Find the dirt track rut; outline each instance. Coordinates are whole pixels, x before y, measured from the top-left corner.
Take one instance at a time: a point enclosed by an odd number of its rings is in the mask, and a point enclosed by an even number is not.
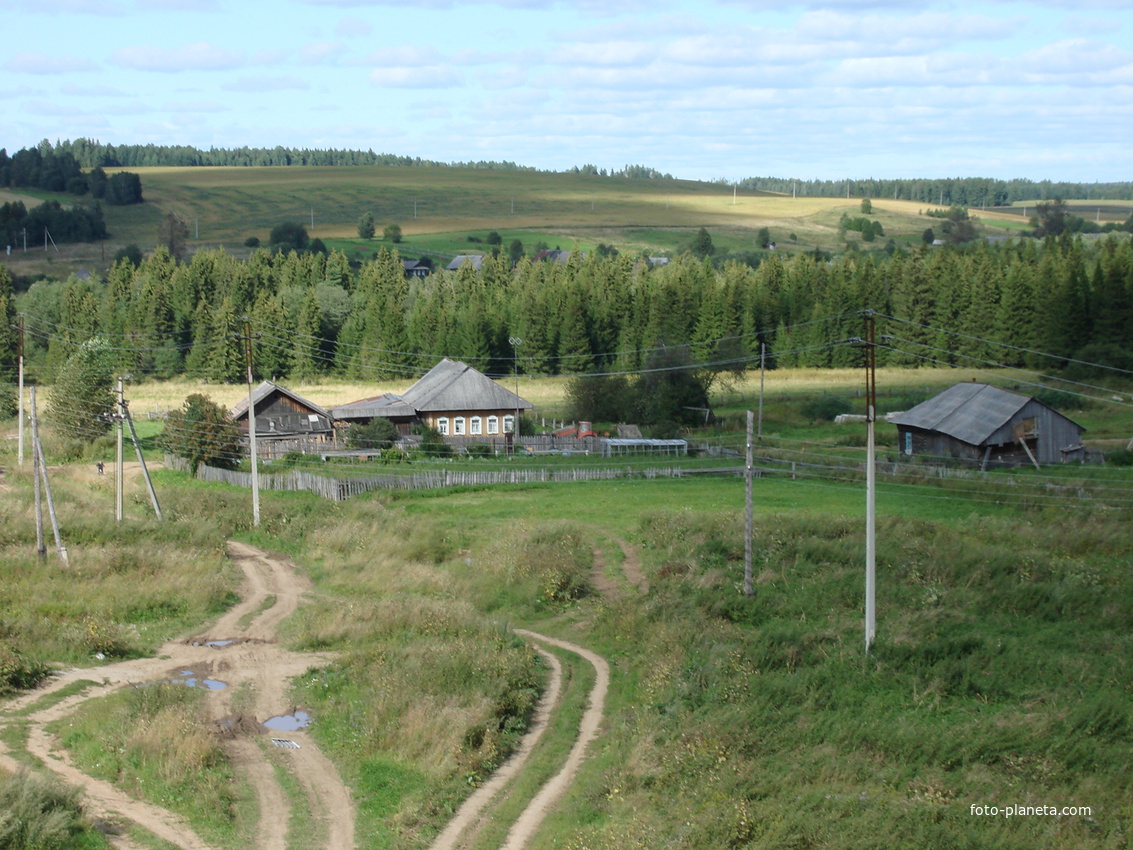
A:
[[[155,657],[62,672],[44,687],[7,703],[0,715],[0,725],[11,719],[12,712],[34,705],[43,697],[77,680],[102,681],[102,685],[21,718],[29,722],[28,751],[65,780],[85,788],[87,809],[96,816],[132,821],[183,850],[210,850],[210,846],[174,813],[129,797],[110,784],[81,773],[45,729],[47,724],[76,710],[83,702],[122,687],[167,680],[185,669],[225,682],[229,687],[208,692],[212,717],[232,730],[225,746],[231,760],[253,786],[260,807],[256,847],[275,850],[285,846],[291,806],[277,779],[263,745],[273,734],[257,722],[294,712],[287,700],[287,681],[312,667],[330,662],[329,655],[287,652],[275,643],[277,626],[300,605],[310,587],[307,579],[291,564],[243,543],[229,542],[228,554],[244,571],[241,600],[204,634],[165,643]],[[304,730],[274,734],[300,744],[298,749],[281,749],[307,795],[309,808],[319,824],[326,850],[351,850],[354,846],[354,808],[349,792],[334,768]],[[252,718],[233,715],[231,695],[245,683],[253,697]],[[20,766],[10,755],[0,752],[0,762],[11,771]],[[223,646],[207,646],[213,642],[230,642]],[[133,846],[126,840],[120,841],[123,848]]]

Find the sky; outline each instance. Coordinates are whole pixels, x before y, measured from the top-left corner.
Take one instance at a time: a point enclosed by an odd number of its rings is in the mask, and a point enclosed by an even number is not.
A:
[[[1114,0],[986,0],[977,4],[936,0],[475,0],[0,0],[0,145],[11,153],[40,141],[89,138],[107,143],[359,149],[443,161],[493,160],[558,171],[587,164],[610,170],[640,164],[680,178],[733,181],[755,176],[812,179],[978,176],[1099,182],[1133,180],[1133,2]]]

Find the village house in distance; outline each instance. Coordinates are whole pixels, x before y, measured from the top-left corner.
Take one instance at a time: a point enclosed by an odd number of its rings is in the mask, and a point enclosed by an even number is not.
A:
[[[515,420],[523,411],[534,409],[534,405],[464,363],[445,358],[402,394],[388,393],[356,401],[328,410],[273,382],[265,381],[252,391],[251,397],[255,418],[258,456],[270,459],[292,451],[307,453],[320,452],[336,442],[336,429],[355,423],[364,423],[379,417],[389,419],[402,435],[409,435],[414,425],[421,424],[436,430],[452,445],[487,444],[499,450],[512,445]],[[245,397],[230,410],[230,416],[247,436],[249,402]]]
[[[376,417],[389,418],[402,434],[408,433],[413,424],[421,423],[438,431],[449,442],[459,445],[466,443],[486,443],[492,445],[503,445],[511,441],[516,417],[524,410],[534,409],[534,405],[462,362],[444,358],[401,395],[389,393],[333,408],[331,414],[335,421],[345,423],[368,421]]]

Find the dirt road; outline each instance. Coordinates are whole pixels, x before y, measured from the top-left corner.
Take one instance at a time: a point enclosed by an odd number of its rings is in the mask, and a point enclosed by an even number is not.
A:
[[[560,771],[543,785],[511,826],[501,850],[524,850],[547,815],[568,789],[584,759],[590,744],[597,736],[604,717],[604,707],[610,679],[609,665],[604,658],[578,645],[523,629],[514,629],[515,633],[529,640],[551,666],[551,678],[534,714],[531,727],[515,753],[460,808],[429,850],[461,850],[470,846],[491,816],[498,799],[507,794],[507,789],[520,774],[532,750],[547,728],[551,714],[561,700],[563,674],[560,660],[540,645],[550,645],[578,655],[595,667],[595,682],[589,696],[589,703],[580,721],[578,735]],[[641,593],[649,591],[637,554],[625,540],[615,539],[623,554],[621,579],[608,575],[602,550],[595,546],[591,583],[601,595],[614,598],[624,596],[626,583]]]
[[[31,706],[31,713],[20,719],[29,722],[28,751],[65,780],[85,788],[87,810],[96,816],[133,821],[174,845],[189,850],[209,850],[209,846],[182,819],[167,810],[130,798],[112,785],[81,773],[45,729],[45,725],[74,711],[84,702],[122,687],[172,679],[191,671],[197,679],[223,682],[227,687],[209,691],[210,712],[224,734],[227,754],[253,787],[260,806],[256,846],[268,850],[285,847],[291,804],[276,779],[274,767],[266,752],[272,737],[289,740],[299,747],[279,749],[308,797],[308,807],[318,824],[323,846],[329,850],[349,850],[354,847],[354,803],[337,772],[304,730],[273,733],[259,723],[274,717],[294,714],[295,708],[286,701],[288,681],[312,667],[330,662],[329,655],[290,653],[275,644],[277,625],[298,607],[309,590],[308,580],[291,564],[245,544],[229,542],[228,554],[244,571],[241,601],[205,633],[165,644],[155,657],[62,672],[44,687],[5,704],[0,716],[0,726],[12,720],[12,713]],[[104,683],[37,711],[33,708],[40,699],[79,679]],[[241,715],[234,714],[230,698],[243,684],[252,696],[252,708]],[[11,771],[20,766],[11,756],[0,751],[0,762]],[[120,847],[133,846],[121,838]]]

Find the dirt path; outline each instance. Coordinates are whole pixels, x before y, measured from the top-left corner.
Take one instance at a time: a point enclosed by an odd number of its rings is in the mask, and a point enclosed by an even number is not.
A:
[[[545,783],[511,827],[501,850],[524,850],[547,815],[569,787],[602,723],[610,676],[608,663],[602,657],[580,646],[522,629],[514,629],[515,633],[529,640],[551,666],[551,679],[537,706],[529,731],[514,754],[475,792],[467,799],[429,850],[461,850],[470,846],[491,816],[493,803],[521,772],[528,757],[548,726],[551,713],[561,700],[562,668],[557,658],[538,644],[547,644],[579,655],[594,667],[596,676],[587,707],[580,721],[579,734],[559,773]],[[608,575],[603,551],[595,545],[591,583],[601,595],[612,598],[622,597],[626,582],[644,594],[649,589],[636,552],[625,540],[614,538],[623,555],[622,570],[626,581]]]
[[[624,582],[607,574],[607,566],[604,553],[600,547],[593,546],[594,563],[591,573],[591,584],[601,595],[611,598],[622,597],[624,589]],[[636,550],[626,541],[620,538],[613,538],[623,555],[621,568],[625,581],[642,593],[648,592],[649,586],[644,576]]]
[[[298,743],[298,748],[281,749],[308,797],[308,807],[321,826],[327,850],[351,850],[354,846],[354,808],[349,793],[330,761],[323,756],[305,731],[273,732],[258,724],[270,718],[295,713],[286,698],[288,680],[332,659],[328,655],[291,653],[275,644],[277,625],[299,606],[310,584],[292,565],[245,544],[231,542],[228,554],[244,571],[241,601],[204,634],[165,644],[154,657],[98,667],[68,670],[53,678],[49,685],[7,703],[0,715],[0,726],[12,719],[11,713],[30,706],[71,682],[86,679],[104,683],[28,715],[28,751],[69,782],[85,787],[87,810],[97,817],[126,818],[184,850],[209,850],[209,846],[176,814],[126,796],[111,784],[82,774],[45,729],[45,725],[72,712],[83,702],[125,686],[176,678],[188,669],[199,679],[208,678],[227,683],[225,688],[209,691],[210,712],[225,740],[226,753],[253,788],[260,806],[256,846],[270,850],[285,847],[291,806],[265,753],[265,745],[272,736]],[[252,709],[244,715],[234,714],[231,699],[242,684],[252,697]],[[0,751],[0,763],[12,771],[20,766],[14,759]]]

